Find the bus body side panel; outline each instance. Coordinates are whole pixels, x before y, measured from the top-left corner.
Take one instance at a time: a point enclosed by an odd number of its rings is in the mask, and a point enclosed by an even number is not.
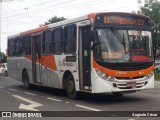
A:
[[[22,72],[25,68],[26,69],[29,77],[29,81],[31,84],[35,84],[32,78],[33,78],[32,75],[32,66],[31,57],[29,56],[27,57],[18,57],[14,58],[16,57],[11,58],[11,57],[7,59],[8,67],[9,77],[15,79],[19,81],[22,81]],[[40,85],[51,87],[58,88],[62,88],[61,80],[60,75],[60,68],[57,68],[57,70],[52,70],[54,69],[49,68],[45,62],[43,64],[43,66],[41,63],[42,68],[41,69],[43,75],[42,80],[42,84]],[[55,61],[57,61],[59,60],[59,57],[55,56]],[[51,62],[52,61],[47,61],[49,60],[44,58],[44,62],[45,61],[47,62]],[[36,62],[36,66],[39,66],[39,64],[40,63]],[[58,63],[56,62],[56,66],[58,66]],[[39,75],[40,75],[40,73],[36,74]],[[51,57],[53,57],[52,55]]]
[[[45,86],[57,88],[62,88],[60,81],[59,75],[59,71],[57,71],[47,68],[44,66],[42,66],[42,73],[43,75],[42,80],[42,84]]]
[[[41,76],[41,84],[38,85],[41,85],[51,87],[58,88],[62,88],[62,85],[60,81],[60,67],[58,67],[58,62],[56,61],[59,61],[59,55],[47,55],[43,56],[43,54],[41,60],[43,62],[39,63],[39,61],[36,61],[36,66],[38,66],[36,67],[41,66],[39,71],[41,71],[36,74],[40,76]],[[34,84],[33,80],[30,82]],[[30,77],[32,77],[31,75]],[[39,79],[38,81],[40,81]],[[32,75],[32,72],[31,73]]]
[[[32,72],[31,67],[32,69],[31,61],[27,59],[24,57],[15,57],[17,58],[13,57],[9,57],[7,58],[7,62],[9,77],[15,79],[19,81],[22,81],[22,73],[23,69],[26,69],[27,70],[30,82],[31,83],[33,83],[32,76]]]
[[[57,88],[62,88],[61,80],[60,73],[60,67],[58,66],[59,56],[60,55],[54,55],[55,63],[54,63],[56,67],[56,69],[51,69],[47,68],[45,64],[43,65],[42,70],[42,75],[44,71],[44,74],[45,72],[44,77],[47,81],[47,85],[46,84],[44,79],[43,82],[44,80],[43,84],[47,86]],[[54,62],[51,60],[49,61],[47,62]],[[46,77],[45,75],[46,73]]]
[[[61,73],[60,74],[60,82],[62,86],[63,82],[63,77],[65,72],[68,71],[73,75],[75,81],[76,89],[78,92],[79,90],[79,88],[76,84],[78,82],[80,81],[77,81],[78,79],[78,71],[77,73],[78,66],[77,68],[78,64],[77,61],[71,61],[73,62],[66,61],[66,57],[75,57],[76,60],[77,58],[77,56],[70,54],[65,54],[67,55],[63,54],[60,56],[59,62],[58,60],[58,65],[60,68]]]

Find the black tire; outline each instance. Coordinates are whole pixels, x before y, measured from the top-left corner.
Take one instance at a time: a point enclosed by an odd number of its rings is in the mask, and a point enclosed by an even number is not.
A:
[[[24,88],[28,90],[29,88],[30,90],[29,77],[27,71],[24,71],[22,76],[23,84]]]
[[[8,76],[8,72],[6,70],[5,72],[5,76]]]
[[[76,92],[74,78],[71,76],[73,75],[69,75],[67,78],[67,84],[66,89],[68,97],[72,99],[77,99],[78,95],[77,90]]]
[[[120,97],[124,95],[120,92],[113,92],[112,94],[117,97]]]

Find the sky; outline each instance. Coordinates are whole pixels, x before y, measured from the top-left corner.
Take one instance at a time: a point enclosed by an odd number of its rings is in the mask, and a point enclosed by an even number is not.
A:
[[[140,3],[139,5],[136,0],[2,0],[1,13],[0,20],[1,18],[1,50],[2,52],[6,52],[7,46],[7,36],[12,35],[28,30],[39,27],[40,24],[42,24],[52,17],[54,16],[63,17],[70,19],[85,15],[89,13],[96,12],[130,12],[139,10]]]

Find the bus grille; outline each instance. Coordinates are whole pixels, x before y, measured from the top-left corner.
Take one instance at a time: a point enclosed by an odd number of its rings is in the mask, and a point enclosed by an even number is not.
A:
[[[153,65],[153,61],[147,62],[137,62],[123,63],[110,63],[99,61],[96,60],[97,64],[98,64],[106,68],[113,70],[128,71],[141,70],[146,69],[152,66]]]
[[[126,80],[135,79],[139,79],[145,77],[143,76],[137,76],[132,78],[128,77],[114,77],[118,80]]]
[[[140,70],[145,69],[150,67],[151,66],[147,65],[142,66],[144,65],[138,66],[139,65],[135,66],[124,66],[126,67],[122,66],[114,66],[108,67],[109,69],[116,70],[127,71]]]
[[[138,82],[137,81],[136,86],[132,87],[131,86],[127,86],[127,83],[113,83],[113,87],[115,87],[121,89],[127,89],[140,88],[146,85],[148,82],[147,81],[145,82]]]

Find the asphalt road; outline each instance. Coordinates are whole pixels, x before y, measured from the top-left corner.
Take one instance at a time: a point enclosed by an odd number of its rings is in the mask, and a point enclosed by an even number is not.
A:
[[[158,82],[155,83],[155,87],[154,89],[146,90],[130,94],[126,94],[121,97],[116,97],[111,94],[96,94],[92,95],[88,94],[81,94],[79,100],[72,100],[68,98],[65,92],[66,91],[49,88],[33,86],[34,87],[30,90],[25,90],[22,85],[22,83],[16,80],[10,79],[12,78],[4,77],[0,76],[0,111],[81,111],[84,113],[88,111],[132,111],[130,112],[137,111],[160,111],[160,83]],[[109,120],[160,120],[160,118],[156,117],[87,117],[84,119],[89,120],[100,119]],[[64,117],[58,116],[60,117],[53,117],[57,120],[66,119],[73,120],[77,119],[79,120],[83,118],[81,117]],[[8,118],[0,118],[0,120],[3,120],[10,119]],[[53,118],[47,118],[48,119],[53,119]],[[14,118],[9,118],[13,120]],[[19,119],[21,118],[16,118],[14,119]],[[22,119],[26,119],[28,118],[24,118]],[[45,119],[45,118],[41,118],[41,119]],[[114,113],[117,114],[117,112]]]

